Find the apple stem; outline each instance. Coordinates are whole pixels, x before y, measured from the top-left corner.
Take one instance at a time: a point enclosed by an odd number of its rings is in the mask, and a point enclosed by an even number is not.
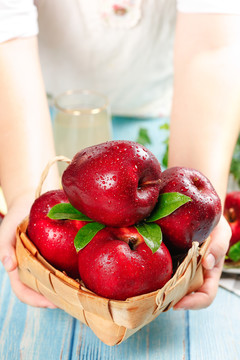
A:
[[[139,234],[140,233],[138,233],[134,235],[130,235],[130,237],[127,233],[124,235],[118,235],[117,238],[119,240],[126,242],[129,246],[131,250],[135,250],[135,249],[141,242],[141,238]]]
[[[135,250],[136,246],[138,242],[139,241],[135,238],[130,238],[128,244],[131,250]]]
[[[141,183],[141,186],[143,186],[156,185],[161,183],[161,180],[159,179],[155,180],[153,180],[147,181],[143,183]]]

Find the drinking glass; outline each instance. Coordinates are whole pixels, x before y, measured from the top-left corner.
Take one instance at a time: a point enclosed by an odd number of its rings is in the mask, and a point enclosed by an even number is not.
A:
[[[94,91],[86,90],[70,90],[57,96],[54,101],[54,110],[53,129],[55,144],[56,154],[65,156],[72,159],[74,155],[82,149],[86,147],[110,140],[112,136],[112,130],[110,108],[107,97]],[[62,164],[60,164],[59,168],[61,173]]]

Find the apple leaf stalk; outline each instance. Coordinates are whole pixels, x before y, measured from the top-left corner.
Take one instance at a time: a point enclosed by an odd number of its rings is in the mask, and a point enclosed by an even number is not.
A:
[[[181,206],[190,201],[191,201],[191,198],[183,194],[176,192],[171,193],[164,193],[159,196],[158,202],[150,216],[144,221],[135,225],[135,227],[139,234],[143,237],[146,244],[154,254],[159,248],[162,241],[162,232],[160,226],[153,222],[169,215]],[[76,209],[69,203],[59,203],[51,208],[48,214],[48,218],[56,220],[64,220],[68,219],[73,220],[87,221],[89,222],[79,230],[74,240],[74,244],[77,252],[84,248],[93,238],[97,233],[105,227],[105,225],[94,221]]]

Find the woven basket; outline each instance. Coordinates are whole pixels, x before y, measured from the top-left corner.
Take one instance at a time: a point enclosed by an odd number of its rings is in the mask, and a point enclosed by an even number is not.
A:
[[[129,298],[124,301],[114,300],[104,298],[95,294],[86,288],[79,282],[69,277],[62,272],[56,269],[43,258],[26,234],[28,223],[28,217],[17,227],[16,240],[16,251],[18,263],[18,268],[20,280],[28,286],[43,295],[58,307],[62,309],[91,328],[98,338],[106,344],[111,346],[119,344],[147,324],[156,318],[161,312],[169,310],[172,307],[185,295],[197,289],[203,282],[203,272],[201,261],[205,253],[210,240],[209,237],[200,248],[196,242],[195,242],[171,279],[159,290],[146,294]],[[43,182],[49,169],[53,162],[46,168],[40,181],[40,185],[36,192],[39,197],[42,182]]]

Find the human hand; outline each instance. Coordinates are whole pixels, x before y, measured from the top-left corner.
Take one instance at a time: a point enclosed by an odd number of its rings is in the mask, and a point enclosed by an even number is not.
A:
[[[220,278],[224,262],[225,255],[228,249],[229,243],[231,236],[231,229],[223,215],[218,224],[214,230],[211,235],[211,241],[208,248],[206,253],[202,261],[203,268],[204,282],[200,288],[196,292],[189,294],[184,297],[174,306],[174,310],[186,309],[192,310],[196,310],[208,307],[213,301],[217,293],[219,280]]]
[[[13,291],[20,301],[32,306],[41,307],[55,308],[56,306],[46,299],[45,297],[26,286],[21,282],[18,275],[16,254],[15,253],[16,229],[18,225],[29,212],[32,201],[31,197],[25,195],[15,201],[13,205],[9,209],[7,214],[4,218],[0,226],[0,259],[10,279],[11,285]]]

